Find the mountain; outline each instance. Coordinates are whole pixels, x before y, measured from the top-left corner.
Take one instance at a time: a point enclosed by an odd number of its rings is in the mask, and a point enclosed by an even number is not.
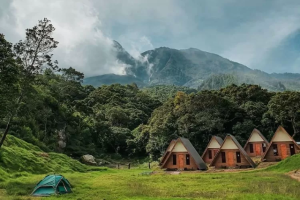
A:
[[[138,59],[132,57],[118,42],[114,41],[114,46],[118,60],[128,66],[125,70],[126,75],[121,75],[109,74],[86,78],[83,84],[90,84],[96,87],[105,84],[110,84],[114,83],[127,84],[134,82],[140,87],[159,85],[172,85],[203,89],[218,89],[232,83],[237,84],[247,83],[248,84],[257,84],[265,88],[273,91],[294,90],[299,90],[300,82],[300,74],[287,73],[283,74],[269,74],[263,71],[250,69],[246,66],[222,57],[216,54],[207,52],[194,48],[184,49],[180,50],[162,47],[142,53]]]

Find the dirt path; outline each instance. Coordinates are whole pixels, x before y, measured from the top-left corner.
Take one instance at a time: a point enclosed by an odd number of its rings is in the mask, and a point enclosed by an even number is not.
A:
[[[300,181],[300,170],[298,169],[299,170],[289,172],[288,175],[292,178],[296,180]]]

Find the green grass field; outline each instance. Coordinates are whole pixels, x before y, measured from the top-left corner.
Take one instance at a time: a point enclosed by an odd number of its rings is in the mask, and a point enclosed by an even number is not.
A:
[[[148,169],[117,169],[93,168],[83,165],[77,161],[73,160],[65,155],[52,153],[45,157],[39,149],[11,136],[4,147],[0,151],[0,199],[7,200],[36,200],[43,199],[52,200],[57,199],[80,200],[124,200],[128,199],[137,200],[169,200],[174,199],[183,200],[191,199],[195,200],[208,199],[235,199],[239,200],[246,199],[269,199],[300,200],[300,183],[284,173],[300,169],[300,154],[290,157],[276,165],[267,168],[241,172],[200,172],[194,173],[188,172],[177,175],[171,175],[158,170],[156,174],[150,175],[140,175]],[[73,193],[43,198],[29,196],[35,186],[44,176],[54,171],[61,174],[69,180],[72,185]]]
[[[36,183],[44,177],[44,175],[30,175],[8,179],[0,184],[0,199],[16,200],[19,199],[46,199],[50,200],[55,199],[86,200],[100,200],[104,199],[109,200],[141,199],[150,200],[158,199],[162,200],[177,199],[239,199],[300,199],[300,182],[292,179],[288,176],[279,172],[270,172],[262,170],[248,172],[216,173],[185,173],[178,175],[173,175],[160,173],[152,175],[140,175],[144,170],[125,170],[109,169],[106,171],[98,171],[83,173],[63,173],[64,176],[68,178],[72,185],[74,193],[70,194],[43,198],[34,198],[29,196]]]

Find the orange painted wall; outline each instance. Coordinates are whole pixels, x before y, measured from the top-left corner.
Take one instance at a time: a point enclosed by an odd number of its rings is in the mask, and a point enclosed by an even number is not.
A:
[[[204,154],[202,158],[206,164],[207,163],[210,164],[215,156],[219,150],[219,148],[210,148],[208,149],[207,150],[205,154]],[[212,152],[212,157],[213,158],[209,159],[209,152],[208,154],[209,150],[213,151]]]
[[[198,167],[197,166],[195,163],[195,162],[191,156],[190,157],[190,165],[186,165],[186,154],[188,153],[184,152],[173,152],[168,159],[164,166],[162,166],[162,168],[167,169],[180,169],[179,166],[179,154],[185,155],[184,156],[184,168],[189,169],[197,170]],[[177,157],[177,160],[176,165],[173,165],[173,157],[174,153]]]
[[[221,151],[217,156],[217,157],[214,163],[215,168],[224,168],[222,167],[231,168],[239,168],[239,166],[247,166],[251,167],[251,166],[242,154],[243,153],[240,153],[241,157],[241,163],[237,163],[236,155],[237,154],[235,153],[240,151],[235,149],[233,150],[227,149],[225,150],[219,150]],[[233,154],[233,162],[234,166],[230,166],[230,165],[229,161],[228,156],[230,153]],[[224,152],[226,153],[226,162],[224,163],[222,163],[222,154],[221,152]]]
[[[256,151],[255,147],[257,143],[258,144],[260,145],[260,155],[258,156],[263,156],[265,152],[263,152],[262,144],[265,142],[249,142],[245,148],[245,150],[250,157],[254,157],[258,155],[256,155]],[[253,153],[250,153],[250,144],[253,144]],[[266,149],[267,151],[268,146],[267,144]]]
[[[273,142],[270,147],[269,150],[264,158],[265,160],[263,161],[270,162],[274,162],[278,161],[283,160],[282,156],[283,154],[282,150],[281,145],[285,145],[286,147],[286,149],[287,153],[286,151],[288,158],[291,154],[289,144],[295,144],[292,142]],[[275,156],[273,152],[273,148],[272,144],[277,144],[278,154],[278,156]],[[300,149],[299,150],[298,146],[294,145],[295,149],[295,153],[297,153]]]

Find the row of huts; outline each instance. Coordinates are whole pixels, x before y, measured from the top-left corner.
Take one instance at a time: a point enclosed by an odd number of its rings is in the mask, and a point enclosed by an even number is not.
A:
[[[176,140],[171,141],[161,160],[160,165],[162,169],[177,170],[206,170],[208,165],[212,167],[219,168],[253,168],[256,166],[251,157],[260,157],[263,162],[274,162],[282,160],[290,156],[300,152],[300,148],[293,138],[292,138],[282,126],[279,126],[277,130],[274,134],[270,142],[265,138],[259,130],[254,129],[244,147],[242,147],[235,137],[229,133],[224,140],[217,136],[213,136],[211,139],[201,157],[189,140],[181,137]]]

